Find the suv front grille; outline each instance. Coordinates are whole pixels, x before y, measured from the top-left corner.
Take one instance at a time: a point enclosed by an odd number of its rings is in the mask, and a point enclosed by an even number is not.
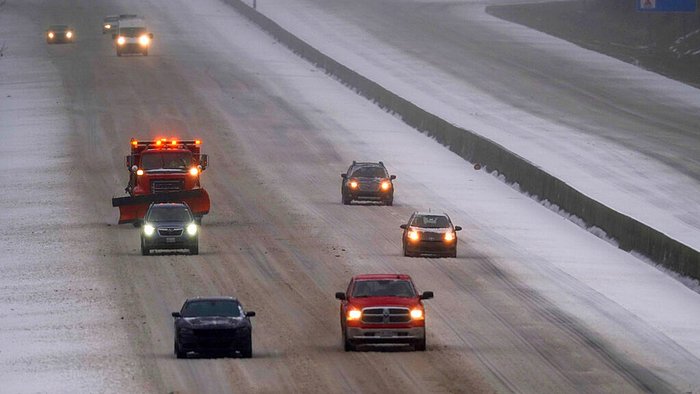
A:
[[[158,232],[160,236],[181,236],[183,232],[183,228],[160,228],[159,227]]]
[[[362,317],[362,323],[384,324],[406,323],[411,321],[409,308],[399,308],[393,307],[391,308],[367,308],[363,310]]]
[[[183,190],[184,184],[183,180],[153,180],[151,183],[151,192],[156,193],[171,192]]]

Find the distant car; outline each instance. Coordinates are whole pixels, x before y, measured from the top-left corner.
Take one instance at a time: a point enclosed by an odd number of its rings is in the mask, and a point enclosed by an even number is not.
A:
[[[166,249],[188,249],[190,253],[195,255],[199,253],[198,241],[199,233],[199,228],[189,207],[184,203],[152,203],[144,216],[144,220],[141,226],[141,250],[143,255],[149,255],[151,250]]]
[[[252,358],[252,324],[249,318],[255,316],[255,312],[251,311],[245,312],[239,301],[232,297],[218,297],[186,299],[179,312],[173,312],[175,334],[174,341],[174,352],[177,358],[186,358],[189,352],[200,353],[233,354],[238,353],[243,358]]]
[[[149,50],[153,37],[153,33],[149,33],[144,20],[139,18],[124,18],[120,16],[120,18],[117,30],[113,35],[115,40],[117,57],[126,54],[134,54],[139,53],[144,56],[148,56]]]
[[[119,23],[119,16],[117,15],[108,15],[110,16],[106,16],[103,20],[102,29],[102,34],[111,33],[117,30]]]
[[[389,206],[393,205],[394,189],[393,180],[397,178],[395,175],[390,175],[382,162],[358,162],[354,161],[348,169],[346,173],[341,174],[342,180],[341,187],[342,203],[348,205],[354,200],[380,201]]]
[[[46,40],[48,44],[66,43],[70,43],[74,42],[75,36],[75,30],[66,25],[52,25],[47,29],[46,36]]]
[[[377,344],[406,344],[413,345],[414,349],[420,351],[426,351],[426,339],[425,310],[422,301],[433,298],[433,292],[429,291],[419,294],[410,276],[401,274],[372,274],[368,275],[358,275],[352,278],[345,292],[339,292],[335,294],[336,299],[341,300],[340,313],[341,333],[345,351],[355,351],[358,345]]]
[[[404,230],[402,240],[404,256],[415,256],[427,254],[432,255],[439,255],[447,257],[456,257],[457,253],[457,232],[463,229],[459,226],[454,226],[449,216],[443,213],[434,213],[414,212],[409,219],[407,224],[403,224],[399,227]]]

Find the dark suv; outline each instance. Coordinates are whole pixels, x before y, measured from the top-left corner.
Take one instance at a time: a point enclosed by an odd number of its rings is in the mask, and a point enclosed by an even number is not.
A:
[[[187,204],[183,203],[152,203],[145,215],[142,225],[141,236],[141,250],[143,255],[148,255],[152,249],[188,249],[191,254],[198,254],[198,244],[199,228],[191,211]]]
[[[179,312],[173,312],[175,334],[174,343],[174,352],[177,358],[186,358],[189,352],[204,353],[221,353],[232,354],[239,353],[242,358],[252,358],[252,326],[250,318],[256,315],[253,311],[245,312],[239,301],[232,297],[218,297],[198,298],[187,299]]]
[[[346,173],[341,174],[342,179],[341,190],[343,204],[348,205],[354,200],[380,201],[389,206],[393,205],[394,186],[392,181],[397,177],[394,175],[389,175],[384,165],[381,161],[377,163],[371,162],[358,162],[354,161],[348,169]]]
[[[435,255],[439,255],[447,257],[456,257],[457,251],[457,232],[463,229],[459,226],[454,226],[449,216],[444,213],[428,213],[414,212],[407,223],[400,226],[404,231],[402,239],[404,256],[414,256],[426,254]]]

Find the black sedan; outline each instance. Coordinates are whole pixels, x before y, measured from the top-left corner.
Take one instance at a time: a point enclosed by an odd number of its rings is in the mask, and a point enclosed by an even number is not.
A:
[[[177,358],[186,358],[189,353],[193,352],[199,354],[222,354],[231,355],[238,354],[243,358],[252,358],[252,325],[250,319],[256,313],[251,311],[245,312],[238,300],[232,297],[217,297],[201,298],[187,299],[179,312],[173,312],[175,333],[174,344],[174,352]]]
[[[52,25],[47,29],[46,36],[46,40],[48,44],[65,43],[70,43],[74,42],[75,36],[75,30],[66,25]]]
[[[187,204],[183,203],[152,203],[145,216],[142,224],[141,239],[141,247],[142,255],[149,255],[152,249],[188,249],[190,254],[199,254],[198,240],[199,236],[199,228],[191,211]]]
[[[428,213],[414,212],[407,223],[400,226],[404,231],[402,239],[404,256],[435,255],[447,257],[456,257],[457,253],[457,232],[463,229],[459,226],[454,226],[449,216],[443,213]]]

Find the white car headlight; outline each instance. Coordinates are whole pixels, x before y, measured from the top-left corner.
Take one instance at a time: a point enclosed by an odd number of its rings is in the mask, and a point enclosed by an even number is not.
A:
[[[145,224],[143,228],[144,229],[144,233],[146,236],[150,236],[154,234],[155,232],[155,228],[153,225],[149,224]]]
[[[186,229],[188,234],[192,236],[196,235],[197,231],[197,225],[194,223],[192,223],[188,225]]]

